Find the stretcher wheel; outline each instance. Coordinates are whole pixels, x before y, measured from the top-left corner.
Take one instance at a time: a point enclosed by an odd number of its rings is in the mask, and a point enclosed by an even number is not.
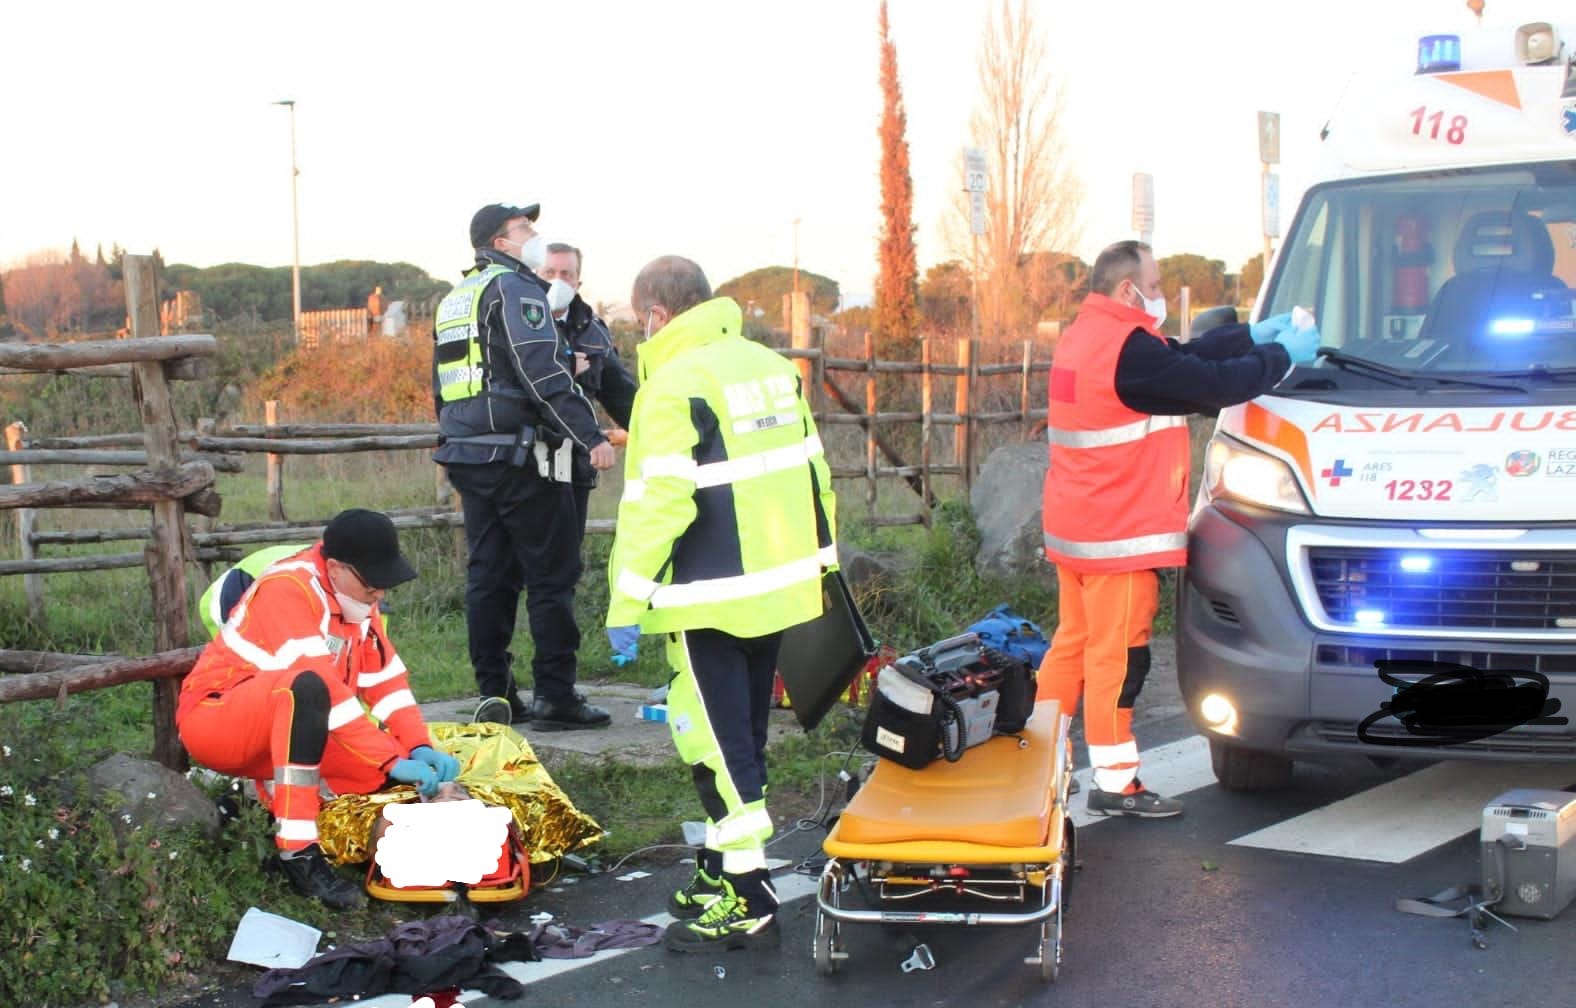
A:
[[[1040,979],[1048,984],[1058,979],[1061,954],[1062,922],[1062,907],[1059,903],[1054,913],[1040,925],[1038,952]],[[1042,899],[1049,901],[1051,888],[1048,883],[1042,890]]]
[[[837,968],[837,961],[834,957],[839,935],[839,925],[837,921],[825,913],[817,910],[816,927],[814,939],[814,956],[816,971],[819,976],[828,977],[834,974]]]

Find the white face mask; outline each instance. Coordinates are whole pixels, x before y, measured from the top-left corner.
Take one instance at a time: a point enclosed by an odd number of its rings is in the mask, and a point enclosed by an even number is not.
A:
[[[1139,295],[1143,303],[1143,310],[1156,319],[1154,328],[1158,330],[1163,324],[1166,318],[1167,305],[1163,294],[1159,297],[1151,299],[1143,295],[1135,284],[1134,289]]]
[[[547,296],[548,304],[553,314],[557,316],[566,311],[575,296],[575,289],[561,278],[556,278],[551,281]]]
[[[653,333],[654,310],[649,309],[645,323],[643,340],[648,341],[652,337]]]
[[[540,234],[534,234],[519,246],[519,250],[516,258],[534,272],[541,269],[545,262],[546,248],[546,243]]]
[[[343,617],[346,622],[358,624],[363,622],[369,618],[372,608],[372,603],[357,600],[335,589],[334,595],[341,608]]]

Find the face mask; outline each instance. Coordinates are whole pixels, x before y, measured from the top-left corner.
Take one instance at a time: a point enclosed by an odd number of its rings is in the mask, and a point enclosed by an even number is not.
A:
[[[546,243],[540,234],[534,234],[520,245],[517,259],[533,271],[540,270],[544,264],[546,252]]]
[[[372,604],[354,599],[336,589],[334,595],[341,608],[343,617],[346,622],[359,624],[367,620],[371,612]]]
[[[567,310],[575,295],[575,289],[560,278],[555,278],[551,282],[547,295],[548,304],[553,314],[557,316]]]
[[[644,340],[649,341],[653,334],[654,309],[648,309],[648,313],[644,330]]]
[[[1142,292],[1135,285],[1134,289],[1139,295],[1143,302],[1143,310],[1156,319],[1154,327],[1159,330],[1165,320],[1167,307],[1164,295],[1153,299],[1144,296]]]

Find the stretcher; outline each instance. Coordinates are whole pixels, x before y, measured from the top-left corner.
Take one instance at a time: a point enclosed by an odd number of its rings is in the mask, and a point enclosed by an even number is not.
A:
[[[819,878],[813,954],[818,974],[829,977],[848,956],[840,938],[842,924],[891,924],[1038,925],[1036,947],[1023,961],[1037,968],[1042,981],[1055,981],[1060,965],[1063,910],[1075,851],[1073,827],[1065,809],[1072,769],[1069,757],[1068,723],[1054,700],[1043,700],[1018,736],[999,736],[968,750],[957,763],[938,760],[917,771],[881,759],[822,843],[828,859]],[[844,906],[844,897],[858,881],[871,906]]]

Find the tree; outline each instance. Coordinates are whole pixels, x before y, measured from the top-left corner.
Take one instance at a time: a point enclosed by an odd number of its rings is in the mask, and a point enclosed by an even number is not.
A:
[[[1225,265],[1223,261],[1207,259],[1197,254],[1177,254],[1158,260],[1164,294],[1172,304],[1180,305],[1180,289],[1184,286],[1190,288],[1190,305],[1196,308],[1206,308],[1226,304]]]
[[[879,244],[879,269],[874,308],[874,328],[879,348],[884,355],[908,358],[917,338],[917,264],[912,221],[913,188],[906,135],[906,116],[898,73],[895,47],[890,38],[887,3],[883,0],[879,8],[880,84],[882,94],[880,187],[882,203],[882,223]]]
[[[1044,41],[1025,0],[1001,0],[1000,9],[989,16],[977,59],[981,99],[971,119],[972,141],[986,153],[988,173],[985,233],[973,246],[972,267],[981,278],[980,309],[982,325],[990,331],[1004,333],[1037,322],[1035,309],[1025,296],[1024,270],[1027,254],[1075,245],[1079,231],[1077,212],[1083,195],[1064,146],[1063,128],[1064,94],[1050,74]],[[955,249],[968,247],[959,238],[969,219],[966,198],[960,197],[958,214],[951,220],[950,237]]]
[[[794,269],[786,266],[769,266],[752,271],[724,282],[715,289],[716,296],[731,296],[744,308],[747,316],[752,315],[752,309],[758,309],[768,323],[775,323],[782,318],[783,297],[792,292]],[[811,312],[829,316],[837,310],[841,296],[838,283],[830,278],[801,269],[798,272],[800,290],[808,289]]]
[[[971,318],[971,281],[966,264],[956,259],[937,264],[928,270],[919,290],[919,307],[921,318],[928,329],[949,333],[963,333],[969,325]]]
[[[1248,260],[1241,268],[1239,272],[1239,284],[1238,303],[1247,303],[1256,299],[1263,280],[1264,265],[1262,253],[1258,253]]]

